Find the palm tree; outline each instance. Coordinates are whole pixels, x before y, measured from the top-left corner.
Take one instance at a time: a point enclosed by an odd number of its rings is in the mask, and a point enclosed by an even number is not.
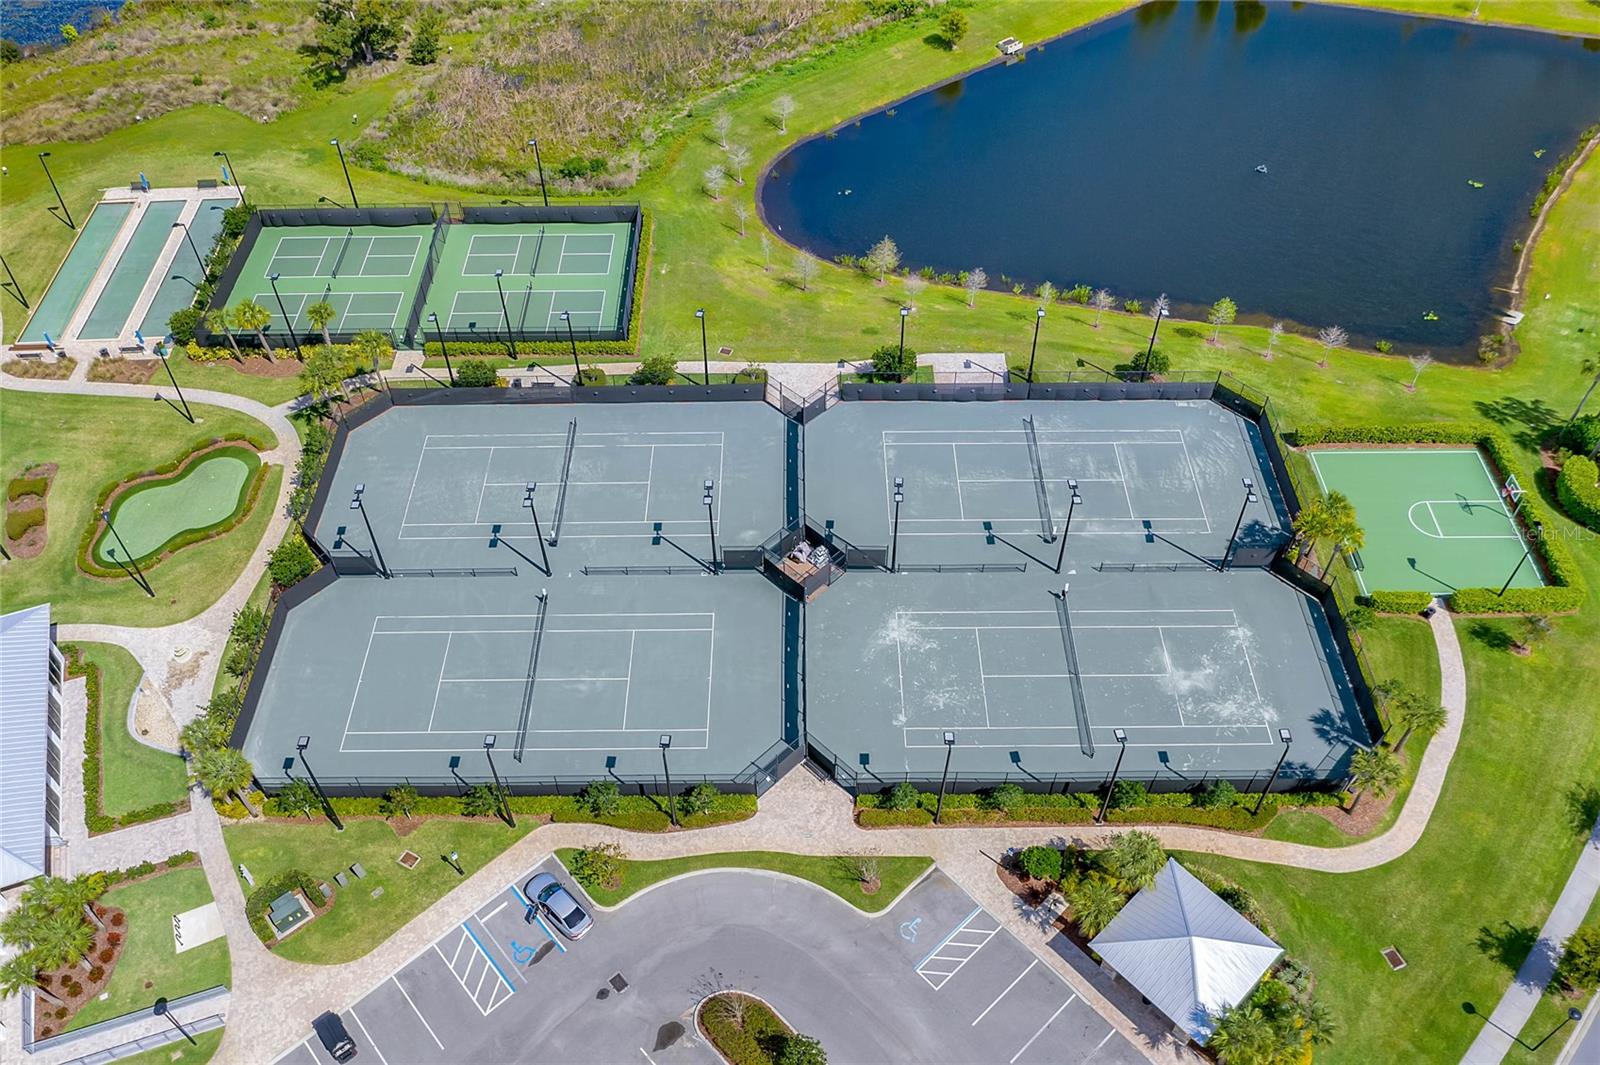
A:
[[[253,768],[242,752],[232,748],[222,748],[203,753],[195,761],[195,773],[204,787],[214,795],[233,792],[252,817],[258,816],[258,812],[249,801],[248,794],[253,778]]]
[[[1392,752],[1384,748],[1366,748],[1356,752],[1351,761],[1350,778],[1357,791],[1348,810],[1353,813],[1362,796],[1369,790],[1377,797],[1382,797],[1399,786],[1403,775],[1401,764]]]
[[[1073,918],[1082,934],[1087,938],[1093,938],[1105,929],[1126,903],[1126,897],[1113,880],[1102,875],[1092,874],[1081,879],[1071,892],[1069,899]]]
[[[331,347],[332,342],[328,327],[331,322],[337,315],[337,311],[333,305],[326,300],[320,300],[306,307],[305,314],[310,324],[321,332],[324,344]]]
[[[1169,858],[1158,838],[1149,832],[1134,830],[1117,835],[1105,853],[1106,862],[1111,872],[1121,880],[1137,889],[1151,886]]]
[[[1426,738],[1435,734],[1443,728],[1447,721],[1447,712],[1439,702],[1412,695],[1408,697],[1402,705],[1400,719],[1406,727],[1395,747],[1396,752],[1402,750],[1409,737],[1415,732]]]
[[[242,360],[243,356],[231,327],[228,309],[224,307],[214,307],[205,312],[205,322],[209,329],[222,331],[227,339],[236,359]]]
[[[381,330],[363,330],[355,335],[352,347],[358,363],[358,368],[365,372],[366,361],[370,360],[373,372],[382,383],[382,360],[393,354],[394,348],[392,336]]]
[[[379,809],[386,816],[409,817],[418,803],[419,799],[418,793],[413,787],[402,785],[390,789],[380,800]]]
[[[1336,523],[1334,516],[1325,502],[1319,499],[1313,499],[1303,507],[1293,521],[1293,526],[1296,536],[1304,543],[1311,554],[1314,562],[1316,542],[1333,533]]]
[[[342,381],[342,362],[331,346],[319,344],[303,364],[298,376],[302,388],[319,402],[328,402],[337,390]]]
[[[1334,492],[1329,495],[1329,510],[1334,522],[1332,532],[1339,550],[1355,552],[1364,547],[1364,531],[1358,521],[1353,504],[1342,493]],[[1330,553],[1322,572],[1324,577],[1333,560],[1333,552]]]
[[[1592,377],[1588,386],[1573,413],[1568,420],[1567,425],[1571,425],[1581,413],[1591,395],[1600,384],[1600,359],[1594,358],[1585,358],[1580,366],[1580,374]]]
[[[1207,1045],[1224,1065],[1272,1065],[1293,1060],[1282,1033],[1260,1009],[1252,1006],[1240,1005],[1227,1010],[1219,1017]]]
[[[30,988],[44,1000],[55,1006],[60,1007],[66,1005],[62,1000],[52,994],[38,983],[38,970],[35,957],[31,952],[15,955],[0,964],[0,998],[10,997]]]
[[[87,957],[94,945],[95,931],[77,912],[59,911],[50,914],[40,921],[34,936],[32,952],[40,969],[50,970],[77,963],[86,970],[92,967]]]
[[[280,809],[292,815],[303,814],[309,819],[320,804],[318,795],[307,780],[298,777],[293,779],[276,795],[276,803]]]
[[[104,928],[103,923],[93,908],[93,903],[105,892],[107,885],[105,873],[95,872],[78,875],[71,879],[47,877],[38,882],[33,889],[33,895],[42,906],[57,912],[80,913],[98,928]]]
[[[1337,1031],[1337,1026],[1328,1007],[1320,1001],[1312,1000],[1304,1005],[1300,1013],[1301,1029],[1306,1039],[1313,1045],[1325,1045],[1331,1042]]]
[[[209,751],[226,746],[230,731],[228,727],[208,714],[203,714],[184,725],[180,733],[180,741],[184,749],[197,756]]]
[[[268,360],[272,359],[272,348],[264,331],[271,321],[271,313],[260,304],[252,300],[244,300],[234,306],[229,312],[232,325],[240,330],[255,333]]]

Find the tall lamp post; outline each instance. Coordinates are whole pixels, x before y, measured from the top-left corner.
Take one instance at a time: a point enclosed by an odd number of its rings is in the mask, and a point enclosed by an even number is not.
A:
[[[1292,740],[1291,731],[1286,728],[1279,728],[1278,733],[1280,742],[1284,745],[1268,783],[1259,796],[1254,808],[1252,816],[1259,815],[1266,795],[1275,783],[1276,779],[1289,750]]]
[[[1069,479],[1068,484],[1070,493],[1069,508],[1065,523],[1060,535],[1061,539],[1055,571],[1059,575],[1064,563],[1064,556],[1072,518],[1076,506],[1083,503],[1078,491],[1078,482],[1074,479]]]
[[[293,322],[288,315],[280,293],[277,287],[277,281],[281,275],[277,273],[269,274],[269,281],[280,309],[280,313],[284,318],[288,335],[296,353],[297,360],[303,358]]]
[[[429,320],[433,325],[441,347],[441,351],[445,360],[447,369],[447,376],[452,386],[456,383],[443,332],[436,312],[430,312],[428,316]]]
[[[363,498],[365,487],[364,483],[359,483],[355,485],[353,497],[350,503],[350,509],[359,511],[369,536],[381,576],[387,579],[390,575],[371,525],[370,520],[364,507]]]
[[[213,152],[213,157],[223,159],[229,179],[234,186],[238,189],[242,206],[249,207],[242,183],[238,180],[236,172],[226,152],[219,150]]]
[[[4,269],[8,279],[5,286],[11,289],[12,293],[27,309],[31,309],[31,305],[20,285],[16,280],[8,264],[0,255],[0,268]]]
[[[1114,731],[1114,737],[1119,746],[1119,753],[1100,808],[1095,817],[1095,823],[1100,824],[1104,822],[1126,750],[1127,742],[1127,735],[1124,729],[1117,727]]]
[[[566,323],[574,368],[573,386],[577,387],[581,382],[581,372],[570,313],[564,309],[559,316],[562,321]]]
[[[659,746],[661,751],[663,771],[669,807],[669,819],[674,827],[678,827],[678,821],[676,815],[675,798],[671,782],[667,753],[671,743],[671,734],[661,734],[659,738]]]
[[[716,530],[714,512],[714,482],[708,479],[704,481],[702,501],[707,510],[708,526],[711,547],[710,562],[711,570],[714,575],[719,572],[716,541]]]
[[[904,366],[906,321],[910,313],[910,308],[902,305],[899,309],[900,326],[898,367],[903,371]],[[904,380],[903,372],[900,379]]]
[[[54,192],[57,198],[60,209],[63,214],[68,225],[75,230],[77,228],[68,208],[57,186],[45,160],[51,156],[51,152],[47,151],[38,152],[38,157]]]
[[[1164,292],[1155,303],[1153,316],[1154,323],[1145,358],[1142,365],[1141,380],[1148,376],[1150,362],[1153,356],[1153,346],[1162,318],[1168,313],[1168,304]]]
[[[185,416],[192,425],[196,421],[172,370],[170,364],[170,353],[166,342],[158,342],[155,347],[155,353],[165,368],[170,380],[182,403]]]
[[[117,541],[119,547],[128,559],[128,563],[124,567],[125,571],[130,564],[137,581],[150,597],[154,598],[154,592],[138,565],[136,560],[128,550],[125,545],[111,520],[110,509],[103,509],[100,516]]]
[[[510,827],[515,828],[516,824],[513,814],[509,806],[509,799],[506,789],[498,777],[498,773],[492,758],[492,751],[497,741],[497,735],[492,733],[484,735],[483,742],[486,756],[496,788],[496,795],[501,807],[502,815]]]
[[[164,1016],[191,1045],[198,1045],[196,1040],[184,1027],[171,1012],[169,1001],[165,996],[157,999],[153,1005],[153,1012],[158,1016]]]
[[[551,572],[546,543],[539,521],[534,497],[538,483],[529,481],[525,485],[525,494],[523,499],[522,506],[530,511],[537,538],[539,543],[544,570],[548,576]]]
[[[527,143],[534,151],[543,205],[548,208],[549,201],[537,138],[530,138]]]
[[[305,752],[309,744],[310,738],[307,734],[297,737],[296,746],[302,767],[306,772],[323,804],[324,810],[337,831],[344,831],[344,826],[336,811],[333,807],[308,761]]]
[[[515,349],[509,312],[502,283],[503,269],[495,269],[494,276],[501,304],[508,348],[508,358],[515,359]]]
[[[944,799],[955,739],[955,732],[947,730],[943,732],[943,741],[947,750],[936,807],[934,823],[940,825],[942,816],[942,804]]]
[[[710,385],[709,375],[708,346],[706,328],[706,314],[704,308],[695,309],[694,315],[699,321],[702,338],[702,348],[704,381],[706,385]]]
[[[359,208],[359,201],[355,192],[348,167],[342,151],[342,146],[338,138],[332,138],[329,143],[336,147],[354,208]]]
[[[1245,490],[1245,496],[1236,523],[1229,540],[1227,550],[1222,560],[1221,569],[1231,568],[1231,562],[1237,539],[1244,517],[1249,506],[1259,501],[1252,478],[1242,478],[1242,484]]]
[[[904,501],[903,487],[904,483],[903,477],[896,476],[894,480],[892,533],[889,568],[894,573],[897,569],[897,555],[898,533],[901,506]]]
[[[182,221],[174,221],[170,228],[182,230],[188,244],[196,259],[203,278],[206,270],[204,261],[196,246],[189,229]]]
[[[1508,577],[1497,593],[1497,597],[1503,597],[1505,593],[1531,555],[1531,548],[1526,548],[1523,555],[1516,567]]]
[[[1033,334],[1028,371],[1028,382],[1030,386],[1034,381],[1034,370],[1038,339],[1041,325],[1046,315],[1045,307],[1038,307],[1036,313],[1035,327]]]

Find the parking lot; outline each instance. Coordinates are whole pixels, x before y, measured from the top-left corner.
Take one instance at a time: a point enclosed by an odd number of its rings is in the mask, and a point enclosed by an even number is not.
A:
[[[717,990],[739,989],[764,997],[798,1030],[819,1037],[833,1062],[1136,1063],[1143,1056],[1067,984],[937,869],[887,912],[870,918],[819,888],[753,872],[713,872],[664,885],[596,918],[589,935],[570,943],[529,911],[520,886],[533,872],[550,871],[571,887],[573,881],[552,857],[485,902],[466,922],[427,948],[340,1013],[362,1056],[385,1065],[446,1061],[713,1063],[718,1057],[696,1034],[692,1015],[698,1001]],[[328,1065],[331,1059],[311,1033],[277,1059],[285,1065]]]

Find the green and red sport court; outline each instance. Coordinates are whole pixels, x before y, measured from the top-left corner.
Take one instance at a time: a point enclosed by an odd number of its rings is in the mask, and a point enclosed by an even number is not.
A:
[[[1352,501],[1366,544],[1356,553],[1352,568],[1364,595],[1377,591],[1421,591],[1442,595],[1467,587],[1499,588],[1510,578],[1510,587],[1538,587],[1545,583],[1536,562],[1523,557],[1531,551],[1514,518],[1521,489],[1514,481],[1500,482],[1480,450],[1474,447],[1320,448],[1308,453],[1323,492],[1340,492]]]

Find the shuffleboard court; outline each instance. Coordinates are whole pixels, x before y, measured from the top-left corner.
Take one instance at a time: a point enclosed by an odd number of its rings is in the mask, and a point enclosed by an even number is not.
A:
[[[185,204],[176,200],[148,202],[117,262],[78,333],[79,338],[87,340],[109,340],[121,336],[144,288],[171,235],[172,226],[182,213]]]
[[[1512,515],[1513,502],[1509,502],[1480,449],[1469,447],[1317,449],[1309,454],[1322,490],[1342,493],[1351,501],[1366,538],[1353,570],[1363,591],[1426,591],[1440,596],[1465,587],[1499,588],[1516,569],[1528,547]],[[1517,571],[1511,587],[1537,587],[1544,583],[1537,565],[1530,562]]]
[[[47,334],[54,341],[59,342],[79,304],[133,208],[132,202],[103,202],[96,205],[85,222],[71,249],[18,339],[18,343],[43,343]]]

